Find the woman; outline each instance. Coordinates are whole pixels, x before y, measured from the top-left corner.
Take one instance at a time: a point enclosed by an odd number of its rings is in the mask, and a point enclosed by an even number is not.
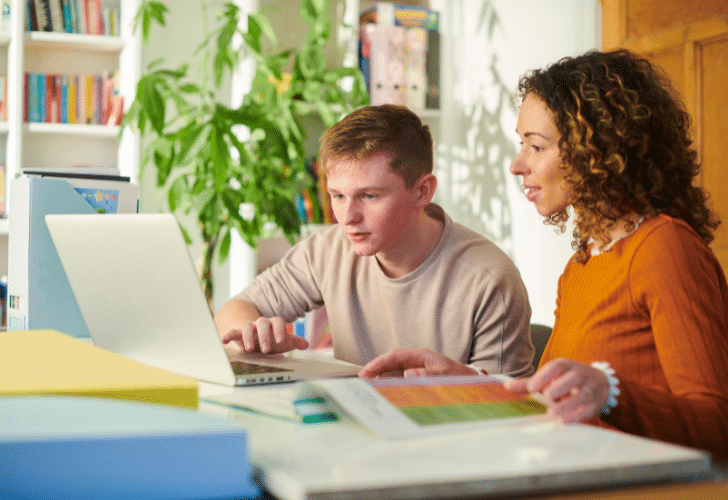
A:
[[[547,222],[563,228],[571,209],[575,215],[574,246],[576,251],[560,278],[554,329],[537,371],[532,377],[507,382],[508,389],[542,393],[549,402],[549,414],[563,422],[590,421],[598,425],[707,450],[720,459],[728,458],[728,293],[725,276],[708,245],[719,222],[706,204],[707,194],[693,183],[700,170],[689,135],[689,117],[667,77],[646,60],[624,50],[605,53],[592,51],[578,57],[563,59],[547,68],[526,73],[519,82],[520,107],[517,128],[523,146],[509,170],[523,179],[523,192]],[[370,377],[389,372],[411,375],[466,374],[474,370],[428,350],[395,350],[369,362],[359,376]]]

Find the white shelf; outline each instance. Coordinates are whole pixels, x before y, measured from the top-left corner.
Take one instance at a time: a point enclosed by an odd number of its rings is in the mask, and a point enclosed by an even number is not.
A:
[[[116,126],[76,124],[40,123],[26,123],[23,128],[25,132],[41,134],[60,134],[90,137],[113,138],[119,135],[120,127]]]
[[[119,92],[129,103],[133,98],[141,67],[140,36],[132,33],[133,19],[141,0],[118,0],[120,8],[119,36],[31,31],[26,31],[26,0],[11,0],[12,15],[9,33],[0,33],[0,74],[7,77],[8,123],[0,123],[0,162],[5,163],[7,181],[24,168],[68,168],[75,165],[119,166],[124,175],[136,180],[139,164],[139,136],[126,130],[122,135],[119,126],[51,123],[26,123],[23,115],[25,94],[24,85],[24,73],[96,75],[117,73]],[[0,275],[4,274],[8,258],[7,238],[3,238],[0,248]],[[6,181],[5,186],[5,201],[6,213],[13,211]],[[0,219],[0,235],[7,235],[9,230],[7,219]]]
[[[26,48],[39,49],[70,50],[96,52],[120,52],[124,46],[124,42],[122,38],[117,36],[99,35],[91,35],[32,31],[25,34],[25,44]]]

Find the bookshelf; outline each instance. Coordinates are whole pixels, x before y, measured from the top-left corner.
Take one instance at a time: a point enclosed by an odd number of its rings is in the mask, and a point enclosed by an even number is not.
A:
[[[24,168],[67,168],[78,165],[118,166],[122,174],[136,181],[139,169],[139,139],[130,130],[120,134],[119,126],[57,123],[28,123],[24,118],[24,76],[26,72],[57,74],[97,75],[118,72],[118,93],[124,97],[126,106],[132,100],[140,73],[141,42],[132,32],[132,22],[140,0],[102,0],[102,7],[115,7],[119,9],[119,35],[79,34],[75,33],[26,31],[26,0],[10,0],[11,18],[9,32],[0,34],[0,75],[7,77],[7,121],[0,123],[0,162],[5,164],[5,198],[6,216],[12,209],[9,198],[8,182]],[[0,220],[0,276],[7,276],[8,233],[9,229],[7,217]]]

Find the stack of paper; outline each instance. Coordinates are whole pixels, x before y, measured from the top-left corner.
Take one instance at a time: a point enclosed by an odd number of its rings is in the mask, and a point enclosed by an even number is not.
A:
[[[252,483],[246,432],[238,425],[225,419],[186,409],[108,399],[46,396],[0,398],[0,499],[59,498],[88,499],[106,498],[125,499],[197,499],[248,498],[257,496],[258,488]]]
[[[69,395],[124,399],[186,407],[197,408],[199,386],[194,379],[143,364],[94,346],[87,341],[71,337],[56,331],[44,330],[0,332],[0,402],[2,397],[30,395]]]

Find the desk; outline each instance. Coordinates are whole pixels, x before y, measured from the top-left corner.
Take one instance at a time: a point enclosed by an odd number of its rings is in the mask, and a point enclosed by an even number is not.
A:
[[[224,416],[239,423],[248,429],[251,462],[257,466],[261,483],[274,497],[282,500],[409,499],[511,498],[564,492],[633,484],[649,481],[654,484],[710,476],[710,462],[707,454],[698,451],[585,425],[559,425],[544,423],[522,426],[497,426],[471,432],[406,441],[387,441],[379,438],[351,419],[345,418],[337,422],[305,425],[202,402],[200,410]],[[201,395],[209,394],[216,386],[201,384]],[[582,498],[562,493],[539,498]],[[728,492],[728,485],[715,486]],[[630,498],[615,496],[602,498]]]

